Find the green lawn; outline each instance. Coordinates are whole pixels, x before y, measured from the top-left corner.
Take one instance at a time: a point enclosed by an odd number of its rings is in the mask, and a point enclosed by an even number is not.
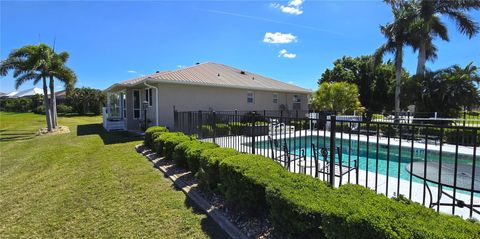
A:
[[[140,143],[140,137],[127,133],[107,133],[101,129],[101,117],[62,117],[59,124],[68,126],[72,132],[68,134],[43,136],[35,136],[35,132],[44,125],[44,116],[27,113],[19,114],[0,112],[0,238],[36,237],[41,238],[71,238],[86,237],[113,238],[124,237],[147,238],[186,238],[225,237],[212,220],[193,207],[182,192],[177,190],[145,158],[135,152],[134,146]]]

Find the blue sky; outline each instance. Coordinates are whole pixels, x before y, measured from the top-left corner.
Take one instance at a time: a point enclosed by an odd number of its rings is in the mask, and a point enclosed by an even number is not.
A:
[[[28,44],[46,43],[52,45],[55,38],[57,51],[68,51],[71,57],[68,64],[77,74],[79,81],[78,85],[103,89],[116,82],[161,70],[170,70],[200,62],[211,61],[225,64],[312,89],[317,87],[317,80],[326,68],[331,68],[334,60],[344,55],[355,56],[371,53],[385,41],[379,30],[379,25],[389,22],[392,18],[389,7],[381,1],[277,1],[153,1],[138,2],[130,1],[71,1],[1,2],[0,56],[3,60],[12,49]],[[454,24],[448,19],[444,19],[448,26],[451,42],[437,41],[439,58],[433,63],[429,62],[427,67],[437,69],[456,64],[464,65],[472,61],[480,66],[480,36],[470,39],[458,33]],[[405,66],[410,72],[414,72],[416,65],[416,57],[410,49],[406,49]],[[14,91],[14,79],[9,75],[0,80],[0,92]],[[470,12],[476,21],[480,21],[480,12]],[[27,83],[19,89],[31,88],[33,83]]]

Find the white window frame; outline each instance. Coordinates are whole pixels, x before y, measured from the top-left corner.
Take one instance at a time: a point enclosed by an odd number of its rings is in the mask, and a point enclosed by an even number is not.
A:
[[[153,89],[151,88],[146,88],[145,91],[145,99],[148,103],[148,106],[151,107],[153,106],[153,95],[152,97]]]
[[[133,119],[141,119],[141,95],[140,90],[136,89],[133,89],[132,92],[132,107]],[[135,108],[135,92],[138,92],[138,108]],[[135,117],[135,112],[137,109],[139,113],[138,112],[139,117]]]
[[[273,93],[273,102],[274,104],[278,104],[279,96],[279,94],[277,93]]]
[[[292,98],[292,108],[295,110],[297,110],[301,109],[301,99],[299,94],[294,94]],[[298,104],[299,105],[298,109],[294,109],[295,108],[295,104]]]
[[[247,103],[250,104],[254,104],[255,102],[255,95],[253,91],[248,91],[247,94]],[[250,101],[251,98],[251,103]]]

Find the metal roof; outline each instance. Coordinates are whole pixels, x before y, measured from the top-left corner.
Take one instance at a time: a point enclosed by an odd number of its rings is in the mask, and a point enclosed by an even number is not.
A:
[[[154,74],[128,80],[113,85],[105,90],[108,91],[121,88],[130,87],[141,84],[145,81],[149,83],[171,83],[193,85],[213,86],[220,87],[263,90],[270,91],[286,92],[305,93],[310,93],[310,90],[294,85],[275,80],[267,77],[225,65],[211,62],[207,62],[176,70],[159,72]]]

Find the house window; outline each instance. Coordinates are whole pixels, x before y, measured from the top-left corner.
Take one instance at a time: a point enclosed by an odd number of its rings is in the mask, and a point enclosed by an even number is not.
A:
[[[139,119],[141,114],[140,113],[140,105],[141,107],[140,100],[140,91],[138,90],[133,90],[133,118],[135,119]]]
[[[248,91],[247,94],[247,103],[254,103],[254,93],[252,91]]]
[[[301,99],[299,95],[293,95],[293,100],[292,98],[293,105],[293,109],[296,110],[300,110],[301,108]]]
[[[148,103],[149,106],[152,106],[153,104],[152,88],[147,88],[149,89],[145,89],[145,99]]]
[[[279,94],[275,93],[273,95],[273,103],[276,104],[278,103],[278,95]]]

